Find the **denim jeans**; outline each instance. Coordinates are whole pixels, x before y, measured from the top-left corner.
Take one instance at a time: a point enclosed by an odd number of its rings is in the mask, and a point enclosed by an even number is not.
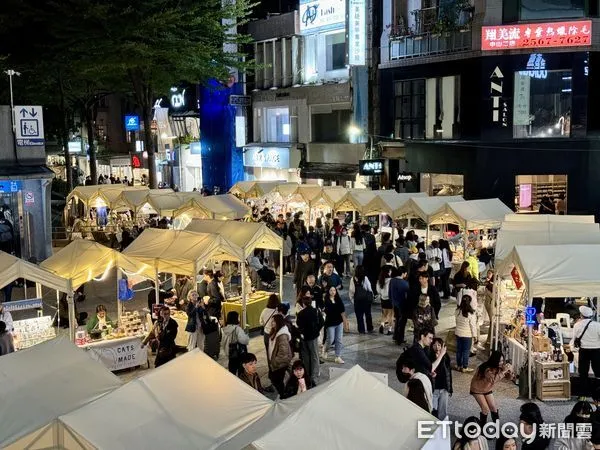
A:
[[[353,254],[353,259],[354,269],[359,265],[363,265],[364,255],[363,251],[354,251]]]
[[[469,356],[471,348],[472,342],[472,337],[462,337],[456,336],[456,356],[457,366],[460,368],[464,368],[468,367],[469,361]]]
[[[335,339],[335,357],[341,357],[342,346],[343,328],[343,323],[340,324],[335,326],[331,326],[327,328],[327,338],[326,349],[329,349]]]
[[[433,410],[437,410],[437,415],[436,417],[440,420],[444,420],[447,415],[447,409],[449,396],[449,392],[444,389],[437,389],[433,391],[432,403],[433,405]]]

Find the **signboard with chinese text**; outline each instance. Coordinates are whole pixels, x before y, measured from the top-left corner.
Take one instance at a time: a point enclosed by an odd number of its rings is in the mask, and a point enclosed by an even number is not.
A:
[[[366,25],[366,0],[349,0],[349,16],[348,20],[349,34],[349,64],[353,66],[362,66],[366,65],[366,36],[367,32]]]
[[[509,25],[493,26],[482,26],[482,51],[511,49],[528,48],[573,47],[591,45],[592,25],[592,20],[578,21]]]
[[[15,105],[13,109],[15,124],[16,142],[19,147],[42,146],[45,144],[44,134],[43,113],[42,106],[19,106]]]
[[[530,115],[530,87],[531,79],[528,75],[518,71],[515,75],[515,84],[513,104],[513,125],[523,125],[528,126],[531,122]]]
[[[331,30],[344,27],[346,19],[346,0],[300,0],[299,12],[300,18],[300,30],[301,34],[312,34],[320,31]]]

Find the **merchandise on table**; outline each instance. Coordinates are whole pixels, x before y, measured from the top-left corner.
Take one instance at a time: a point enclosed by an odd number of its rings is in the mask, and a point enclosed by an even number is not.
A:
[[[113,328],[109,324],[104,330],[94,330],[89,334],[81,330],[76,332],[76,344],[79,346],[84,346],[90,343],[135,337],[144,337],[147,331],[145,319],[136,311],[133,312],[124,312],[121,316],[118,326]]]
[[[13,322],[15,347],[17,349],[24,349],[56,337],[56,331],[52,324],[52,316],[43,316],[35,318],[21,320]]]

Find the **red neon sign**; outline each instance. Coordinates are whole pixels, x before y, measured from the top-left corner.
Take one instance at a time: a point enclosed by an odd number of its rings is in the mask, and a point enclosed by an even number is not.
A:
[[[139,157],[137,155],[133,155],[132,158],[132,164],[133,168],[141,168],[142,166],[142,164]]]
[[[527,48],[569,47],[586,46],[591,45],[592,20],[579,21],[559,22],[493,26],[482,26],[482,51]]]

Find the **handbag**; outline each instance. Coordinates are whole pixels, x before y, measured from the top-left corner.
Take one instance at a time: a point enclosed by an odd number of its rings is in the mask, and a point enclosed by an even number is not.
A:
[[[374,299],[373,292],[368,290],[364,287],[363,283],[358,283],[356,279],[354,279],[355,288],[354,301],[356,303],[365,303],[372,304]]]
[[[576,348],[580,348],[581,344],[581,340],[588,328],[592,321],[591,318],[588,323],[585,327],[581,335],[580,336],[575,338],[574,341],[574,347]]]
[[[228,348],[229,352],[229,359],[238,359],[242,356],[240,355],[247,353],[247,346],[236,341],[235,343],[230,343]],[[237,338],[237,329],[236,331],[236,340]]]
[[[261,328],[260,333],[262,335],[266,334],[265,333],[264,330],[264,326],[266,326],[267,322],[268,324],[269,322],[273,316],[277,311],[278,310],[274,310],[272,314],[269,317],[265,323],[266,324]]]

